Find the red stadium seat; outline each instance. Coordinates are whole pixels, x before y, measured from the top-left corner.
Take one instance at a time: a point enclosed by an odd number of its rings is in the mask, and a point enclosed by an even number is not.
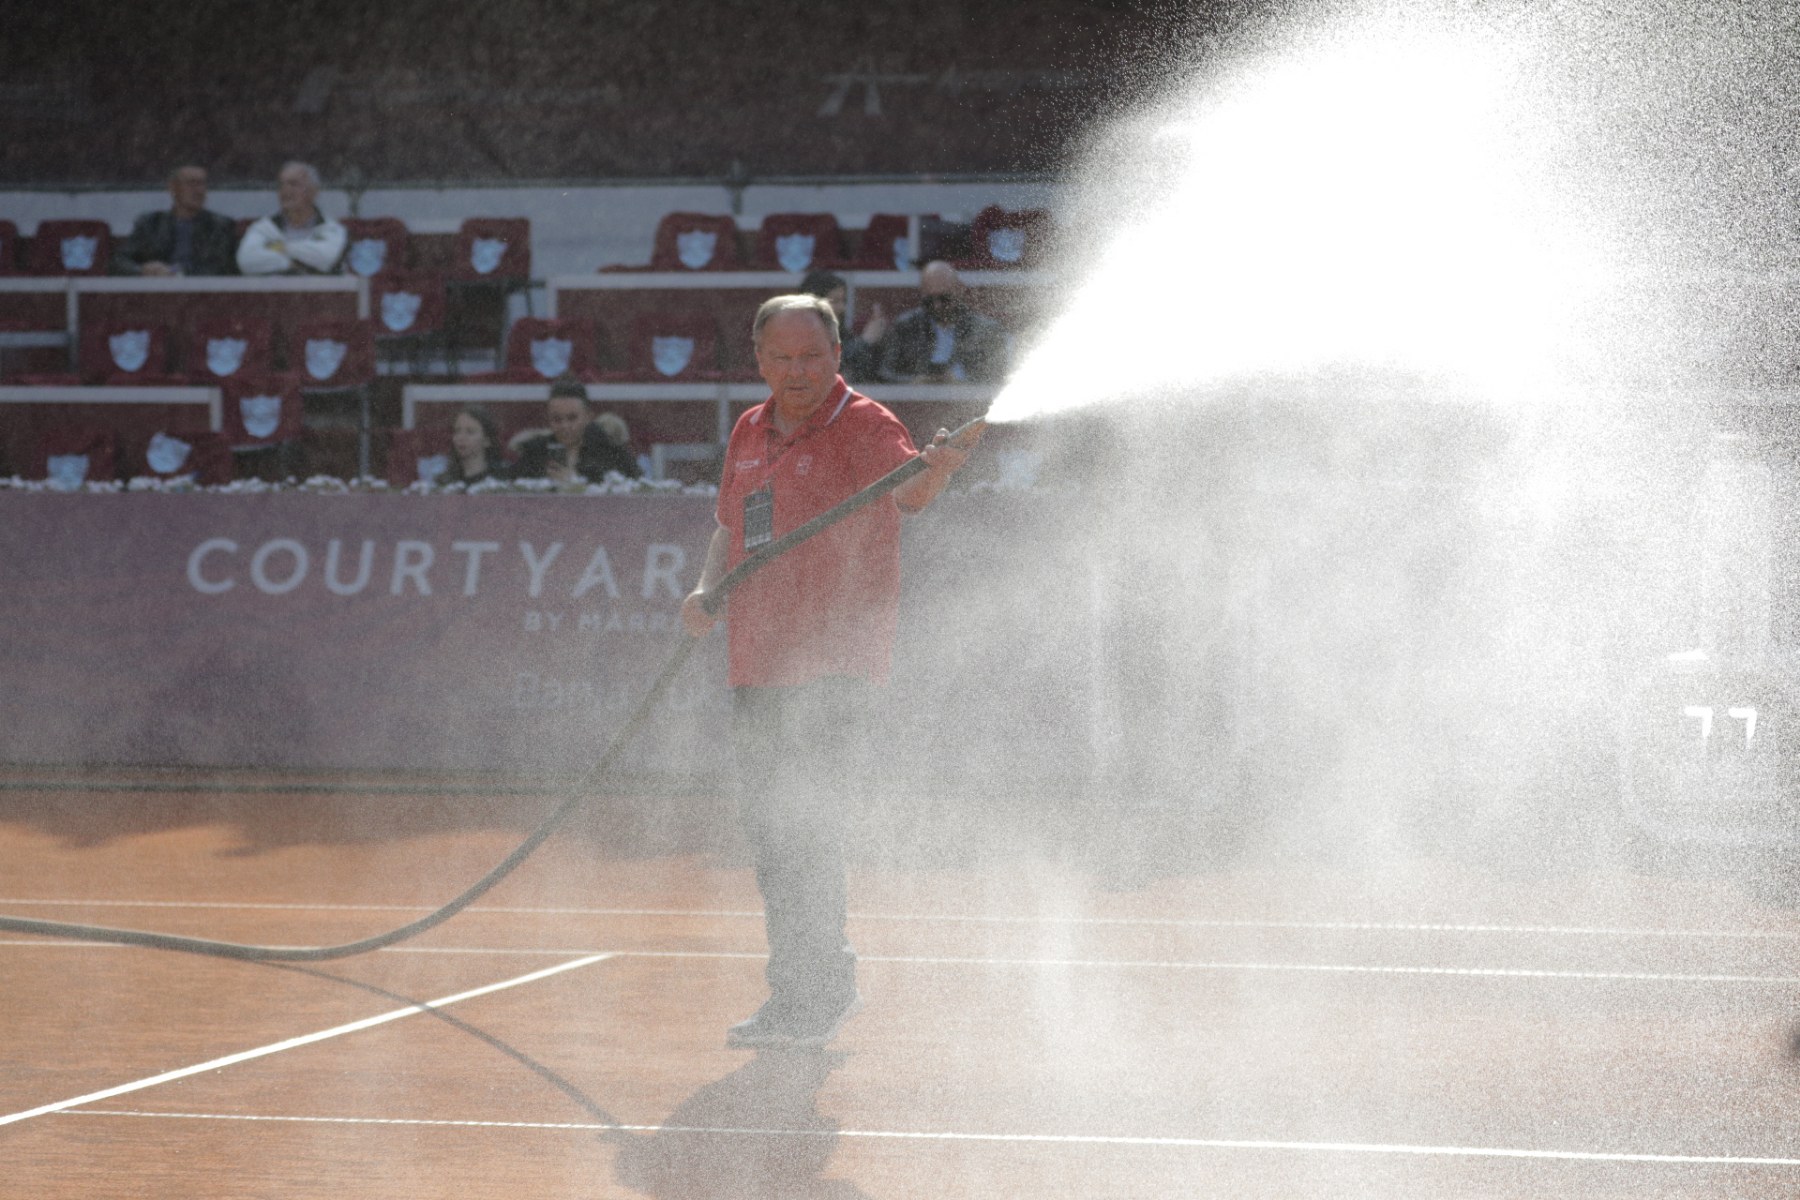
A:
[[[590,383],[599,379],[596,326],[586,319],[551,319],[524,317],[514,322],[507,335],[506,351],[502,369],[497,372],[469,377],[472,382],[543,383],[568,373]]]
[[[347,232],[347,248],[344,262],[346,271],[362,277],[373,278],[409,267],[409,231],[400,219],[389,217],[373,218],[345,218],[342,222]]]
[[[531,271],[530,223],[527,218],[469,218],[463,222],[456,236],[451,265],[451,277],[463,281],[489,281],[499,283],[522,283],[530,279]]]
[[[20,252],[21,240],[15,223],[9,220],[0,220],[0,276],[9,276],[19,274],[22,269],[22,258]]]
[[[377,338],[419,336],[438,332],[443,328],[446,306],[446,284],[441,275],[423,272],[394,270],[386,272],[370,280],[370,304]]]
[[[855,269],[880,271],[909,270],[914,268],[907,216],[898,214],[874,214],[861,235],[853,265]]]
[[[765,216],[758,230],[752,266],[760,270],[779,270],[799,274],[815,269],[838,269],[844,265],[841,230],[832,214],[777,213]]]
[[[83,276],[104,275],[109,272],[112,253],[112,236],[110,226],[101,220],[52,220],[39,223],[34,235],[28,265],[28,274],[40,276]]]
[[[1049,212],[1040,209],[1012,211],[991,204],[978,213],[970,229],[970,255],[955,265],[967,269],[1005,269],[1034,266],[1040,261],[1050,232]]]
[[[115,438],[110,430],[89,425],[55,427],[45,430],[39,439],[31,470],[31,478],[46,479],[58,490],[74,490],[84,483],[111,481],[115,476]]]
[[[637,318],[631,323],[626,350],[627,365],[623,371],[609,373],[607,378],[614,381],[661,382],[719,381],[726,377],[719,368],[717,323],[710,315],[699,313],[650,313]]]
[[[666,215],[659,223],[656,233],[650,269],[660,271],[717,270],[738,269],[741,264],[736,225],[732,217],[679,212]]]
[[[223,397],[223,432],[225,443],[236,449],[259,449],[294,440],[300,436],[303,428],[303,411],[298,380],[293,376],[268,374],[257,376],[242,374],[221,382]]]
[[[80,330],[75,373],[20,373],[13,382],[26,386],[106,385],[111,386],[175,386],[186,381],[169,370],[168,333],[163,326],[137,322],[88,323]]]
[[[451,444],[448,428],[394,429],[389,433],[386,478],[391,487],[402,488],[421,481],[432,482],[451,465]]]
[[[196,384],[217,385],[229,380],[264,376],[273,368],[273,324],[264,318],[220,317],[200,320],[191,327],[183,365],[185,377]]]
[[[234,473],[231,451],[223,435],[207,431],[194,432],[184,431],[170,432],[158,431],[135,439],[128,456],[128,474],[133,477],[149,477],[167,480],[192,475],[198,484],[215,485],[230,482]]]
[[[356,388],[368,384],[375,375],[373,332],[366,322],[352,321],[318,321],[301,324],[292,331],[288,346],[288,366],[303,391],[334,390]]]

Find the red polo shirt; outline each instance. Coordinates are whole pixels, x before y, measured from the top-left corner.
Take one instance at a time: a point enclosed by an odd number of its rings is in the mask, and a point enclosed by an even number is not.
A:
[[[777,558],[737,587],[728,599],[729,681],[732,686],[789,686],[831,676],[851,676],[884,683],[890,672],[899,598],[900,513],[891,493]],[[716,515],[729,536],[730,569],[744,560],[745,497],[772,484],[775,538],[786,534],[908,461],[916,452],[905,426],[885,407],[852,391],[840,377],[830,395],[791,436],[782,436],[773,425],[774,397],[741,416],[727,446]]]

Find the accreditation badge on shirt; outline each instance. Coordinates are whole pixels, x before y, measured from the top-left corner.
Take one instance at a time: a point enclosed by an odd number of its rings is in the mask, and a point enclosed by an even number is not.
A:
[[[772,482],[758,490],[747,494],[744,499],[743,550],[749,553],[772,541],[774,537],[774,497]]]

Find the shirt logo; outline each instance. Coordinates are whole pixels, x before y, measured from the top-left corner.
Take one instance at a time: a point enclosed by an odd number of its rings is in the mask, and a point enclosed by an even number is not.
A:
[[[800,456],[796,461],[795,474],[802,476],[808,475],[813,458],[810,454]]]
[[[742,471],[750,470],[758,467],[763,463],[760,458],[745,460],[737,462],[737,470]]]

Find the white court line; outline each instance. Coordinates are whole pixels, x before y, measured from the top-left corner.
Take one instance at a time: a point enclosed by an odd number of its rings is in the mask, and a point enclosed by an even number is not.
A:
[[[1562,1150],[1503,1147],[1480,1147],[1168,1137],[863,1130],[757,1128],[424,1119],[220,1114],[118,1110],[81,1110],[65,1116],[365,1125],[624,1132],[628,1133],[811,1138],[834,1138],[993,1143],[1334,1153],[1343,1154],[1497,1158],[1584,1162],[1800,1167],[1800,1158]]]
[[[1485,967],[1453,967],[1291,962],[995,958],[939,956],[859,955],[859,962],[870,963],[1007,967],[1160,970],[1209,972],[1353,974],[1619,982],[1776,985],[1787,987],[1800,986],[1800,975],[1602,971]],[[563,957],[598,953],[578,948],[393,946],[380,949],[377,953],[531,957],[536,956]],[[633,958],[763,960],[767,954],[759,951],[634,951],[606,951],[600,957]],[[83,949],[138,949],[117,943],[23,939],[14,941],[0,940],[0,947]]]
[[[1800,976],[1772,976],[1717,973],[1670,973],[1582,971],[1519,968],[1396,966],[1328,963],[1284,963],[1220,961],[984,958],[940,956],[894,956],[858,955],[859,962],[937,965],[1175,970],[1225,972],[1290,972],[1647,982],[1776,984],[1786,986],[1800,985]],[[762,954],[698,951],[620,951],[618,957],[667,958],[763,958]],[[430,948],[414,948],[412,952],[431,952]]]
[[[1800,940],[1800,928],[1781,930],[1747,930],[1487,923],[1272,920],[1085,916],[1045,914],[923,914],[851,912],[851,921],[964,924],[1023,924],[1172,927],[1282,931],[1464,933],[1571,936],[1767,940]],[[0,898],[0,907],[37,906],[264,911],[371,912],[431,912],[433,905],[331,904],[255,902],[162,901],[153,900]],[[761,910],[707,910],[635,908],[474,906],[465,912],[516,915],[631,916],[706,919],[763,919]]]
[[[406,1017],[539,980],[607,959],[609,954],[596,954],[517,977],[339,1026],[174,1070],[143,1079],[31,1109],[0,1116],[1,1126],[134,1092],[195,1075],[367,1029]]]

